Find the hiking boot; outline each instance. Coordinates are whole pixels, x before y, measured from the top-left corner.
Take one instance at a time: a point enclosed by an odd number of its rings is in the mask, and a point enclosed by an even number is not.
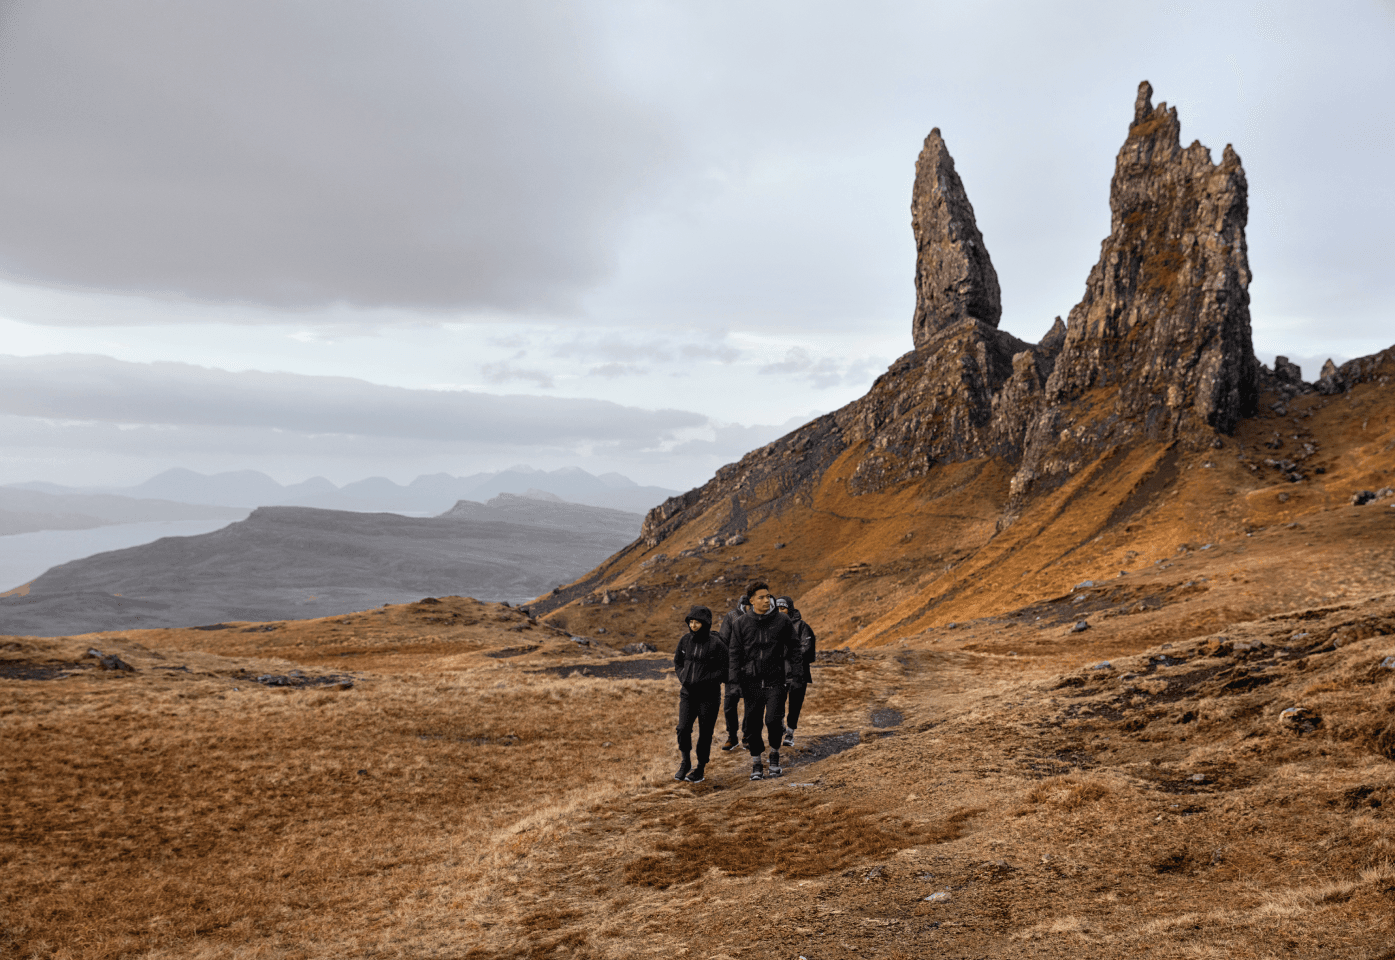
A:
[[[782,741],[782,746],[793,746],[795,739],[795,728],[787,728],[784,734]]]
[[[756,781],[764,779],[761,759],[757,756],[753,761],[752,773],[750,779]]]
[[[685,780],[692,768],[690,760],[685,758],[682,761],[677,771],[674,776],[675,780],[680,781]]]
[[[705,764],[700,763],[689,772],[685,777],[686,781],[694,784],[703,782],[705,778]]]
[[[770,753],[769,768],[769,776],[773,778],[781,776],[783,771],[780,762],[779,754],[775,752]]]
[[[737,747],[739,744],[736,739],[729,739],[720,749],[725,752],[729,752]]]

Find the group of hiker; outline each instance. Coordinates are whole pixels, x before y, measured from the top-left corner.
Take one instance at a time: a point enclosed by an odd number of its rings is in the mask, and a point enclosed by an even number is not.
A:
[[[724,715],[728,741],[720,749],[728,752],[744,744],[752,759],[751,780],[782,776],[779,748],[793,745],[815,654],[815,636],[788,596],[773,596],[764,581],[749,582],[736,608],[728,613],[714,633],[710,609],[693,605],[685,619],[687,631],[680,639],[673,661],[681,684],[677,736],[682,759],[674,779],[697,783],[703,782],[719,712]],[[770,748],[768,768],[762,765],[767,735]],[[698,728],[694,766],[692,729],[695,720]],[[745,714],[738,726],[739,710]]]

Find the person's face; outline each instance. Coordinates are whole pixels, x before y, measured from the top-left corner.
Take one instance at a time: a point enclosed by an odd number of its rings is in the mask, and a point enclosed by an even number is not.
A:
[[[752,595],[750,600],[753,611],[759,615],[763,615],[769,612],[773,606],[773,598],[767,589],[761,589]]]
[[[702,622],[696,619],[691,619],[687,621],[691,632],[696,633],[700,632],[703,626]]]

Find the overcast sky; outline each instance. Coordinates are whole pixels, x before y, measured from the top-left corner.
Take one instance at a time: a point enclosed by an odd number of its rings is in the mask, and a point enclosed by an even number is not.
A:
[[[926,132],[938,125],[963,179],[1003,287],[1003,328],[1035,341],[1078,300],[1109,224],[1108,185],[1141,79],[1180,113],[1184,141],[1237,149],[1249,177],[1253,336],[1261,361],[1286,353],[1313,379],[1323,359],[1364,355],[1395,343],[1392,156],[1395,152],[1395,5],[1388,1],[1313,3],[615,3],[97,2],[0,2],[0,482],[135,483],[164,468],[264,469],[283,482],[493,470],[515,463],[621,471],[641,482],[684,488],[805,419],[854,399],[910,344],[914,250],[908,219],[914,161]]]

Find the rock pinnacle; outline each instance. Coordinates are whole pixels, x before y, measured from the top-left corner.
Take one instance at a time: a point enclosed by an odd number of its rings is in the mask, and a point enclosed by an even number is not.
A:
[[[916,308],[913,323],[913,342],[917,348],[924,346],[938,332],[970,317],[996,328],[1001,315],[1001,296],[997,275],[976,223],[972,206],[937,127],[927,137],[917,162],[911,207],[913,232],[917,243]]]

